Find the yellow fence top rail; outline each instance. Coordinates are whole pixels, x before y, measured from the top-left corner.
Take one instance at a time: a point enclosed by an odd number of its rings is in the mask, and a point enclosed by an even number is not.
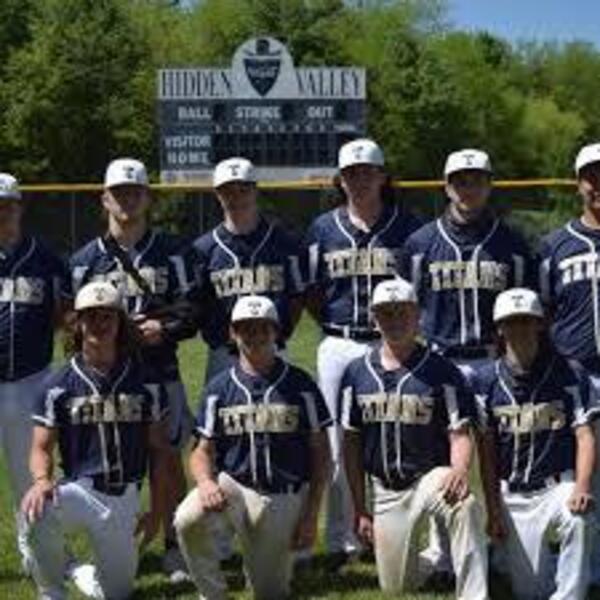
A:
[[[20,187],[24,192],[37,193],[62,192],[66,193],[87,192],[101,192],[103,188],[102,184],[96,183],[48,183],[44,184],[25,184]],[[576,185],[576,181],[571,179],[546,178],[545,179],[511,180],[496,180],[493,185],[498,188],[570,188]],[[306,180],[269,181],[260,182],[257,186],[261,189],[292,190],[312,190],[327,189],[332,187],[331,179],[308,179]],[[212,191],[212,186],[210,182],[203,182],[193,183],[157,183],[150,186],[152,190],[171,192],[191,192],[195,191],[206,192]],[[444,180],[394,180],[392,183],[393,187],[403,189],[435,189],[444,186]]]

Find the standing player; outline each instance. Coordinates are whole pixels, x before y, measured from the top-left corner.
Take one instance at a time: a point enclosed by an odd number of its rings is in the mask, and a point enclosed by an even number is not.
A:
[[[137,324],[142,340],[142,357],[147,385],[156,393],[159,387],[165,387],[169,402],[169,434],[171,449],[166,449],[170,463],[170,482],[164,493],[168,496],[164,514],[165,550],[163,569],[175,580],[183,578],[183,562],[177,548],[172,522],[173,515],[178,502],[185,496],[186,484],[179,452],[189,438],[193,423],[180,377],[176,353],[177,341],[195,331],[187,316],[165,312],[165,307],[172,306],[188,293],[189,287],[184,260],[181,254],[182,241],[170,235],[148,227],[147,215],[151,199],[145,166],[138,160],[124,158],[111,161],[106,171],[102,204],[108,218],[108,230],[106,234],[93,240],[75,253],[71,259],[71,267],[75,292],[86,282],[100,280],[109,281],[121,289],[126,297],[128,311]]]
[[[223,211],[224,221],[215,228],[193,242],[196,253],[196,273],[201,293],[213,299],[214,304],[203,330],[203,335],[210,349],[205,379],[206,384],[218,373],[232,364],[234,358],[229,340],[229,321],[232,309],[238,298],[245,295],[258,294],[267,296],[275,303],[281,322],[280,338],[277,342],[282,346],[292,333],[302,311],[302,285],[299,261],[299,244],[283,226],[267,221],[259,212],[257,204],[256,172],[252,163],[246,159],[235,157],[220,162],[215,168],[213,175],[213,184],[217,198]]]
[[[222,521],[240,537],[248,577],[256,598],[263,600],[286,598],[289,593],[293,550],[309,549],[314,544],[321,498],[328,474],[329,456],[325,430],[331,420],[318,388],[307,374],[278,357],[275,350],[280,325],[274,302],[263,296],[244,296],[237,301],[231,316],[231,337],[235,341],[240,357],[235,364],[215,377],[204,390],[197,420],[197,444],[190,458],[190,470],[197,485],[177,510],[175,524],[187,564],[203,599],[219,600],[227,597],[225,581],[219,569],[216,542],[213,532],[215,522]]]
[[[480,150],[466,149],[449,154],[444,171],[448,206],[440,218],[424,226],[407,240],[404,247],[405,252],[402,264],[402,276],[414,283],[420,304],[422,333],[431,347],[456,363],[468,379],[477,365],[486,362],[493,353],[494,330],[492,316],[495,297],[504,289],[530,283],[535,279],[530,252],[522,237],[501,221],[489,207],[489,199],[492,189],[492,168],[488,155]],[[430,546],[424,555],[439,573],[449,574],[451,569],[447,536],[432,521]]]
[[[308,270],[307,302],[314,317],[320,323],[324,336],[317,353],[317,365],[319,384],[330,412],[336,416],[339,387],[343,372],[348,363],[365,352],[369,343],[379,338],[369,311],[370,298],[376,284],[397,274],[402,246],[405,239],[420,226],[420,221],[387,198],[387,176],[384,170],[384,157],[381,148],[372,140],[360,139],[345,144],[339,151],[339,188],[347,200],[344,205],[318,217],[309,229],[306,239]],[[333,569],[345,562],[349,554],[359,550],[353,532],[352,505],[342,463],[341,448],[342,429],[334,424],[329,432],[334,470],[328,496],[326,539]]]
[[[569,366],[567,362],[544,343],[544,314],[538,295],[531,290],[515,288],[501,293],[495,303],[494,318],[505,347],[504,356],[477,371],[473,383],[484,411],[486,428],[481,474],[488,505],[488,530],[511,576],[513,591],[518,598],[549,597],[553,600],[583,600],[587,593],[592,532],[591,514],[594,500],[590,490],[595,457],[595,443],[590,421],[597,409],[587,410],[588,388]],[[553,530],[560,543],[556,575],[547,572],[548,560],[547,537]]]
[[[67,269],[56,256],[37,239],[24,234],[22,230],[23,202],[17,181],[12,175],[0,173],[0,439],[4,453],[14,500],[18,505],[31,482],[27,462],[31,440],[31,400],[44,377],[53,354],[53,336],[55,327],[60,321],[70,295],[70,285]],[[24,536],[24,523],[17,513],[18,543],[24,571],[29,572],[29,553]]]
[[[481,511],[475,498],[469,491],[468,473],[472,454],[471,428],[477,418],[474,400],[460,371],[448,360],[417,342],[419,312],[414,286],[399,278],[377,284],[371,303],[374,319],[382,335],[382,343],[351,363],[345,371],[340,397],[341,422],[346,431],[344,446],[347,472],[356,510],[358,535],[365,542],[374,544],[380,586],[386,592],[398,593],[414,588],[418,583],[418,524],[424,517],[433,515],[442,520],[450,532],[453,561],[457,575],[457,598],[467,600],[487,600],[487,553]],[[366,511],[365,492],[365,471],[373,479],[374,499],[374,518]]]
[[[145,472],[149,448],[154,451],[156,468],[152,478],[169,476],[160,466],[165,455],[162,449],[166,442],[161,421],[167,406],[146,389],[139,368],[133,356],[137,351],[132,327],[123,311],[124,303],[117,289],[109,283],[98,282],[85,285],[76,296],[75,307],[77,318],[73,339],[75,356],[60,370],[48,377],[38,395],[33,410],[34,431],[30,455],[30,467],[33,484],[22,500],[22,512],[31,525],[30,534],[33,553],[33,573],[41,597],[56,600],[67,598],[63,577],[66,562],[64,533],[72,529],[83,529],[88,533],[96,560],[96,569],[91,570],[87,591],[90,597],[120,600],[130,597],[137,568],[137,546],[134,536],[139,508],[139,488]],[[155,509],[140,520],[144,534],[144,543],[148,543],[160,526],[160,513]],[[58,446],[64,478],[55,481],[53,451]],[[160,490],[152,485],[152,503],[161,501]]]
[[[583,201],[582,214],[542,239],[540,250],[540,289],[552,320],[551,332],[554,343],[559,352],[584,368],[590,377],[595,403],[600,401],[600,248],[600,142],[582,147],[578,154],[575,163],[578,191]],[[600,585],[600,541],[597,540],[594,547],[592,565],[592,582]],[[600,494],[600,478],[597,474],[594,486],[596,494]],[[596,502],[597,518],[600,518],[600,502]],[[596,425],[596,435],[600,431]]]

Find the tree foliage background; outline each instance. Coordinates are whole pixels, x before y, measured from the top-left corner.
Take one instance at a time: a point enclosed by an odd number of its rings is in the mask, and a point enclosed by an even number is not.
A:
[[[157,134],[155,98],[155,69],[165,66],[229,64],[234,48],[249,36],[263,33],[277,36],[289,45],[297,64],[364,65],[368,70],[369,130],[385,146],[392,170],[406,177],[438,177],[445,153],[458,147],[481,146],[490,151],[502,177],[570,176],[573,153],[581,142],[600,138],[600,111],[596,110],[600,91],[600,52],[587,42],[512,45],[487,33],[465,33],[449,27],[446,3],[441,0],[415,0],[344,2],[340,0],[209,0],[190,2],[153,0],[4,0],[0,8],[0,157],[3,169],[16,171],[24,180],[85,181],[99,179],[108,158],[123,153],[141,156],[157,171]]]

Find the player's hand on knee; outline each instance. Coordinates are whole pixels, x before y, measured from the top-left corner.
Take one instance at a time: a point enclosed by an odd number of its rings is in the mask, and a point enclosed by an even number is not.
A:
[[[463,500],[469,495],[469,490],[468,470],[452,467],[451,467],[444,479],[441,490],[444,500],[451,505]]]
[[[584,514],[591,510],[595,502],[593,495],[587,491],[583,491],[576,488],[575,489],[567,502],[568,507],[571,512],[575,514]]]
[[[198,487],[202,508],[206,511],[219,512],[225,509],[227,503],[227,499],[225,494],[216,481],[206,479]]]
[[[29,523],[33,523],[41,518],[47,501],[55,501],[55,484],[50,479],[39,479],[32,485],[23,498],[21,504],[21,510]]]
[[[372,515],[368,513],[357,513],[356,518],[355,532],[362,543],[368,546],[372,546],[374,543],[374,532]]]

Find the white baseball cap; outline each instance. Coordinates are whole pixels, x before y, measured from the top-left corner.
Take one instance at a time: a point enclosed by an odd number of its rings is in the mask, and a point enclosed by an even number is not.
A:
[[[372,296],[371,305],[372,309],[383,304],[402,303],[417,303],[417,296],[414,286],[406,280],[399,278],[381,281],[375,288]]]
[[[582,147],[578,153],[575,162],[575,172],[578,177],[582,168],[590,164],[600,162],[600,143],[594,143]]]
[[[384,167],[384,155],[382,150],[378,144],[372,140],[367,138],[354,140],[345,144],[340,148],[338,156],[338,166],[339,170],[358,164],[369,164],[381,167]]]
[[[0,199],[4,199],[21,200],[21,193],[19,189],[19,185],[17,179],[10,174],[6,173],[0,173]]]
[[[217,188],[229,182],[239,182],[256,183],[257,179],[255,168],[250,160],[240,157],[234,157],[222,161],[217,164],[213,173],[213,187]]]
[[[262,319],[268,320],[277,325],[279,324],[279,319],[276,307],[270,299],[264,296],[254,295],[240,297],[234,306],[231,316],[231,323],[234,323],[247,320]]]
[[[544,316],[544,311],[538,294],[532,290],[525,288],[513,288],[504,291],[498,295],[495,301],[493,319],[497,323],[509,317],[520,316],[530,316],[542,319]]]
[[[102,281],[91,282],[83,286],[76,295],[75,304],[75,310],[80,311],[91,308],[110,308],[120,310],[124,310],[123,297],[119,290],[111,283]]]
[[[460,171],[471,170],[483,171],[491,174],[493,173],[491,163],[489,156],[486,152],[476,149],[464,149],[450,153],[447,158],[444,169],[444,176],[447,180],[450,175]]]
[[[133,185],[148,186],[148,177],[145,165],[141,161],[130,158],[119,158],[111,161],[106,170],[104,182],[104,187],[109,188],[124,185]]]

